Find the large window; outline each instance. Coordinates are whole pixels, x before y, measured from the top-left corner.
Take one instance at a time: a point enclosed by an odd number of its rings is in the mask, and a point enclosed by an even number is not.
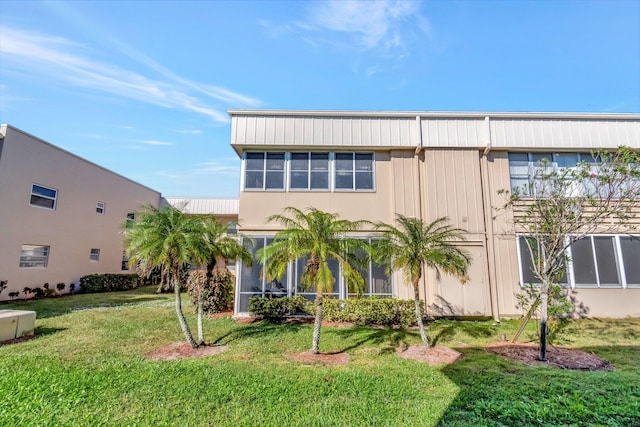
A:
[[[373,153],[347,152],[247,152],[244,158],[243,190],[318,191],[370,191],[375,189],[375,165]]]
[[[308,153],[291,153],[290,162],[290,173],[289,188],[292,190],[329,190],[329,153]]]
[[[250,296],[263,296],[280,297],[296,295],[301,295],[310,300],[315,299],[315,290],[302,286],[301,278],[307,263],[307,258],[301,258],[290,264],[285,275],[279,280],[268,281],[261,273],[261,265],[254,261],[253,266],[249,267],[243,264],[239,265],[237,289],[237,312],[244,313],[248,312]],[[391,297],[393,293],[391,277],[387,276],[385,270],[386,266],[378,266],[370,260],[366,260],[364,267],[361,271],[367,283],[362,295],[367,296]],[[325,295],[336,298],[355,297],[359,295],[349,289],[348,285],[342,275],[342,269],[338,262],[330,260],[329,267],[335,279],[333,286]],[[244,244],[251,249],[255,260],[255,255],[258,250],[272,242],[272,237],[258,236],[253,236],[253,246],[246,240]],[[366,255],[362,254],[363,260]]]
[[[516,152],[512,152],[508,154],[509,160],[509,167],[512,192],[517,192],[522,197],[534,196],[540,185],[540,172],[545,173],[549,173],[555,170],[559,170],[576,167],[579,162],[583,162],[596,164],[599,160],[589,153],[548,153],[536,152],[532,153]],[[547,169],[542,171],[540,168]]]
[[[374,162],[373,153],[335,153],[335,188],[338,190],[373,190]]]
[[[32,184],[31,194],[30,199],[30,205],[49,209],[54,210],[56,206],[57,194],[57,190],[35,184]]]
[[[640,287],[640,236],[612,235],[589,235],[575,242],[569,247],[566,254],[569,261],[567,267],[567,275],[557,281],[576,288],[613,288]],[[518,250],[520,261],[521,284],[540,283],[533,271],[533,264],[536,260],[536,245],[533,239],[520,236],[518,240]],[[525,239],[528,239],[534,251],[533,258]]]
[[[285,153],[281,152],[262,152],[260,153],[247,153],[245,160],[245,178],[244,185],[245,189],[270,190],[284,190],[285,160]]]
[[[19,266],[25,268],[47,267],[48,261],[49,251],[50,247],[41,245],[22,245],[21,250],[20,261]]]

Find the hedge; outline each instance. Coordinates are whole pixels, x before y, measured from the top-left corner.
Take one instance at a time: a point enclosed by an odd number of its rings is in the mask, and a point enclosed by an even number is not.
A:
[[[407,327],[416,323],[415,304],[414,300],[401,300],[390,298],[368,297],[370,298],[353,298],[344,300],[329,298],[323,298],[323,318],[328,321],[343,322],[349,322],[361,325],[374,325]],[[298,295],[290,298],[251,297],[249,301],[249,310],[252,315],[258,318],[274,322],[280,322],[289,316],[303,314],[312,315],[316,312],[313,303]]]
[[[89,293],[94,293],[129,290],[137,288],[142,285],[143,281],[141,277],[136,274],[92,274],[80,278],[80,292]]]

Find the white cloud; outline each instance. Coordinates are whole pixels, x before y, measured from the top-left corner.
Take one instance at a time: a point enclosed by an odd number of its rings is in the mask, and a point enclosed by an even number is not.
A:
[[[306,24],[298,25],[300,29],[311,31],[321,31],[339,33],[351,36],[350,42],[355,41],[359,48],[368,50],[373,49],[380,49],[385,51],[402,50],[407,49],[407,40],[415,27],[425,35],[429,36],[431,31],[427,19],[420,14],[420,3],[412,0],[372,0],[368,1],[354,0],[330,0],[324,2],[312,3]]]
[[[169,142],[153,140],[142,140],[137,142],[148,145],[161,146],[171,146],[175,144],[173,142]]]
[[[121,52],[158,72],[168,80],[163,81],[152,79],[147,76],[89,58],[86,47],[67,39],[51,35],[1,26],[0,31],[0,51],[3,67],[11,67],[23,73],[65,82],[71,85],[119,96],[167,108],[193,112],[207,116],[216,122],[227,123],[229,119],[224,109],[210,104],[207,98],[234,104],[256,106],[260,104],[258,100],[221,87],[201,84],[181,78],[144,55],[120,43]]]

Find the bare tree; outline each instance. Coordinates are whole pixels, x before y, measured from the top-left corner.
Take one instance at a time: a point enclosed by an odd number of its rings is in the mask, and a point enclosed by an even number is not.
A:
[[[500,190],[508,198],[502,209],[512,209],[514,231],[522,236],[526,244],[530,258],[532,274],[539,280],[540,285],[537,289],[539,299],[540,341],[539,359],[545,362],[548,312],[550,291],[566,273],[566,266],[569,259],[567,249],[581,239],[590,234],[630,232],[633,228],[632,221],[640,208],[640,151],[621,146],[617,151],[609,152],[604,151],[591,153],[590,160],[562,167],[544,158],[532,166],[528,183],[511,191]]]

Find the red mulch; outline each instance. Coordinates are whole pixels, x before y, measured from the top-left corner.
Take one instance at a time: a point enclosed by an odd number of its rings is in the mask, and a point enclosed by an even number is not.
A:
[[[328,353],[322,353],[314,354],[309,351],[305,351],[297,354],[285,354],[284,356],[290,360],[301,362],[308,365],[325,366],[346,365],[349,361],[349,354],[340,352]]]
[[[228,310],[226,311],[215,313],[210,314],[209,317],[213,319],[217,319],[227,317],[233,317],[233,310]]]
[[[591,353],[576,349],[547,346],[547,362],[538,361],[539,351],[538,343],[516,343],[500,342],[490,344],[486,347],[486,351],[496,354],[531,365],[544,365],[573,370],[604,371],[612,370],[615,366]]]
[[[450,364],[454,363],[462,357],[462,354],[450,348],[441,346],[430,347],[428,348],[423,345],[419,344],[403,347],[399,347],[396,351],[398,355],[403,358],[410,359],[429,364],[429,365]]]
[[[185,342],[179,342],[166,345],[151,352],[146,355],[150,360],[173,360],[183,358],[199,358],[213,355],[221,353],[227,350],[227,345],[204,345],[194,349],[191,345]]]

